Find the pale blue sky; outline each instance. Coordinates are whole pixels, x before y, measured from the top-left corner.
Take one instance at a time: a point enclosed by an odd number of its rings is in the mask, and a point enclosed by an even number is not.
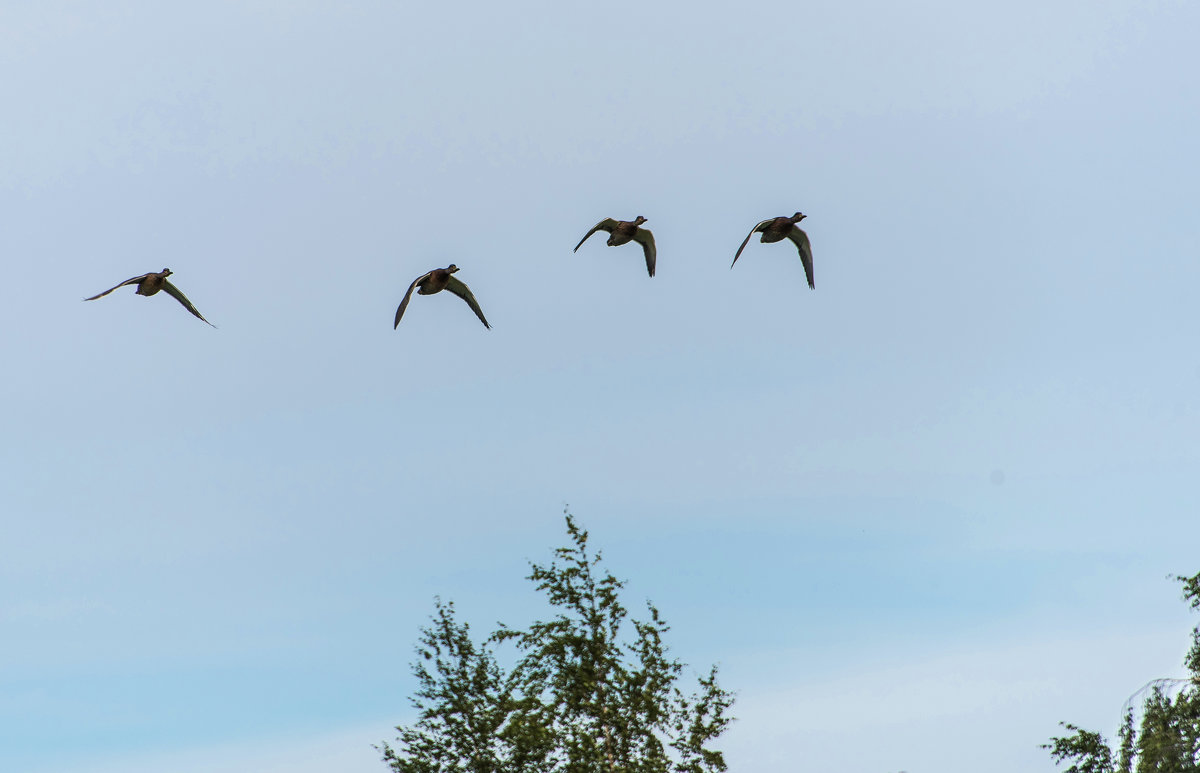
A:
[[[396,3],[0,3],[0,244],[8,275],[0,315],[4,410],[0,418],[0,770],[36,773],[386,770],[371,747],[408,717],[410,647],[440,593],[480,630],[541,613],[523,573],[562,541],[561,510],[568,504],[637,600],[652,597],[671,624],[675,653],[701,670],[716,661],[739,698],[727,745],[733,771],[834,770],[856,773],[1054,770],[1042,744],[1064,719],[1111,732],[1125,698],[1150,678],[1179,673],[1191,620],[1166,574],[1197,572],[1200,359],[1196,354],[1200,176],[1200,7],[1186,2],[861,3],[400,4]],[[808,291],[793,247],[752,243],[731,272],[732,253],[757,220],[801,210],[814,248],[817,290]],[[571,248],[599,218],[646,216],[658,242],[658,277],[647,279],[637,246]],[[492,332],[451,296],[416,297],[397,331],[390,322],[414,276],[454,261],[495,328]],[[217,331],[161,296],[143,300],[126,288],[92,304],[79,301],[126,278],[165,267]]]

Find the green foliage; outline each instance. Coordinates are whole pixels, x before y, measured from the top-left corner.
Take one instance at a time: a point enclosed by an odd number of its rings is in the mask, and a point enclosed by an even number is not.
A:
[[[1186,679],[1161,679],[1151,682],[1130,699],[1118,737],[1120,744],[1114,759],[1113,751],[1101,735],[1070,724],[1062,723],[1073,734],[1063,737],[1053,737],[1046,748],[1057,763],[1072,761],[1067,773],[1200,773],[1200,625],[1192,631],[1192,646],[1184,662],[1191,676]],[[1193,609],[1200,610],[1200,573],[1191,577],[1176,577],[1183,585],[1185,598]],[[1135,730],[1133,699],[1144,693],[1140,726]]]
[[[384,758],[399,773],[440,773],[444,771],[461,771],[475,773],[504,770],[538,770],[514,765],[508,746],[501,741],[512,697],[492,652],[485,646],[478,646],[471,640],[468,625],[456,623],[453,603],[444,604],[438,598],[432,625],[423,631],[417,650],[419,659],[411,665],[420,687],[411,701],[420,714],[417,723],[412,728],[398,727],[401,754],[384,744],[382,750]]]
[[[619,595],[625,584],[600,567],[601,554],[588,551],[588,534],[567,514],[568,545],[557,549],[550,565],[531,564],[529,579],[550,603],[554,616],[519,630],[503,625],[479,646],[470,639],[468,627],[455,621],[453,605],[438,602],[431,627],[424,629],[413,670],[420,686],[412,701],[420,716],[413,727],[398,727],[398,749],[382,745],[384,759],[397,773],[466,773],[538,771],[542,773],[705,773],[727,770],[722,753],[711,746],[733,719],[727,715],[734,697],[718,685],[716,666],[698,680],[698,691],[687,695],[677,686],[685,666],[669,656],[663,638],[669,628],[654,605],[647,602],[645,620],[629,620]],[[516,647],[515,665],[507,673],[499,666],[490,647],[507,643]]]
[[[1118,754],[1118,764],[1117,769],[1122,773],[1133,773],[1133,767],[1136,751],[1136,732],[1134,728],[1134,713],[1132,707],[1126,710],[1123,722],[1119,732],[1120,746]]]
[[[1186,692],[1181,693],[1173,700],[1157,685],[1146,700],[1140,735],[1137,739],[1137,773],[1200,771],[1200,746],[1197,742],[1200,738],[1200,697]]]
[[[1065,759],[1075,760],[1075,764],[1068,768],[1066,773],[1110,773],[1114,770],[1111,751],[1103,736],[1098,733],[1084,730],[1072,724],[1062,723],[1067,730],[1074,731],[1073,735],[1052,738],[1052,744],[1043,747],[1051,750],[1051,755],[1058,764]]]
[[[1192,631],[1192,645],[1185,660],[1185,664],[1191,675],[1192,683],[1196,688],[1200,688],[1200,625]],[[1174,579],[1180,580],[1184,587],[1184,597],[1189,603],[1192,610],[1200,610],[1200,572],[1191,577],[1178,576]]]

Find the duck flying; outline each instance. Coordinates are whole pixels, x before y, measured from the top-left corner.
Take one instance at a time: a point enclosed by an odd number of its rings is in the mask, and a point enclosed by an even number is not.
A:
[[[575,248],[575,253],[590,236],[600,230],[607,231],[611,235],[607,241],[607,246],[617,246],[625,244],[631,241],[637,241],[642,245],[645,257],[647,269],[650,277],[654,277],[656,261],[656,248],[653,235],[649,230],[638,227],[648,220],[640,215],[633,221],[621,221],[611,218],[604,219],[591,228]]]
[[[97,295],[84,299],[86,301],[96,300],[109,294],[121,287],[133,284],[137,284],[136,295],[151,296],[163,290],[174,298],[195,317],[214,327],[196,308],[184,294],[166,278],[173,273],[169,268],[165,268],[160,272],[154,272],[131,278]]]
[[[804,214],[798,212],[790,217],[783,216],[759,222],[751,231],[738,249],[731,266],[733,266],[753,235],[758,232],[762,232],[761,243],[771,243],[780,241],[785,238],[790,239],[798,249],[809,287],[815,289],[813,273],[813,260],[810,242],[807,234],[796,225],[801,220],[805,218]]]
[[[445,268],[434,269],[416,279],[409,287],[396,312],[394,324],[394,329],[398,326],[415,289],[418,294],[429,295],[448,290],[464,300],[484,325],[490,330],[490,325],[487,321],[478,303],[468,287],[464,283],[451,275],[460,270],[456,265],[452,264]]]

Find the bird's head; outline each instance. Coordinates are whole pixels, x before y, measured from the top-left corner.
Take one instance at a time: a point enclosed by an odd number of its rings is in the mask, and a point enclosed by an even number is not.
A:
[[[804,219],[807,216],[799,212],[796,212],[791,219],[793,223],[797,223]]]
[[[456,265],[452,263],[446,269],[447,272],[452,274],[460,270]]]
[[[173,272],[168,268],[164,268],[161,273],[161,274],[164,278],[171,275]]]
[[[634,225],[639,225],[639,226],[643,223],[647,222],[647,218],[640,215],[635,218]]]

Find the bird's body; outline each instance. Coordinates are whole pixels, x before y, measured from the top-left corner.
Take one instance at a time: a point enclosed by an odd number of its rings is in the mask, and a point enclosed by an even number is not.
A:
[[[790,218],[786,217],[778,217],[768,221],[766,226],[762,228],[761,233],[760,243],[772,243],[780,241],[787,237],[794,225],[794,221]]]
[[[786,238],[792,241],[797,246],[806,275],[807,282],[810,288],[815,288],[813,272],[813,261],[810,242],[806,233],[796,225],[807,216],[797,211],[792,217],[782,216],[762,221],[754,227],[740,246],[731,265],[731,269],[752,237],[756,233],[761,233],[760,243],[772,243],[781,241]]]
[[[135,290],[135,294],[146,296],[151,296],[163,289],[167,281],[165,275],[168,271],[164,269],[164,272],[147,274],[139,281]]]
[[[452,276],[459,269],[456,265],[452,264],[446,268],[440,268],[432,270],[412,282],[396,312],[394,323],[394,330],[398,325],[414,292],[421,295],[433,295],[446,289],[463,299],[470,307],[487,329],[491,328],[474,296],[466,285]]]
[[[618,221],[617,225],[611,229],[610,235],[606,243],[609,246],[619,246],[627,243],[633,240],[638,230],[637,221]]]
[[[452,272],[448,269],[435,269],[427,274],[423,280],[418,282],[417,289],[417,293],[423,295],[432,295],[446,289],[452,276]]]
[[[153,272],[129,279],[97,295],[83,300],[88,301],[95,300],[107,295],[120,287],[136,283],[135,295],[152,296],[164,290],[173,297],[192,314],[211,326],[212,323],[208,322],[184,294],[167,279],[173,273],[169,268],[165,268],[160,272]]]
[[[637,241],[642,245],[646,262],[648,273],[651,278],[655,275],[656,260],[656,247],[652,233],[648,230],[639,226],[648,220],[640,215],[633,221],[621,221],[610,218],[606,218],[595,225],[580,241],[574,249],[575,253],[590,236],[600,230],[604,230],[610,234],[607,242],[607,246],[618,246],[626,244],[632,241]]]

